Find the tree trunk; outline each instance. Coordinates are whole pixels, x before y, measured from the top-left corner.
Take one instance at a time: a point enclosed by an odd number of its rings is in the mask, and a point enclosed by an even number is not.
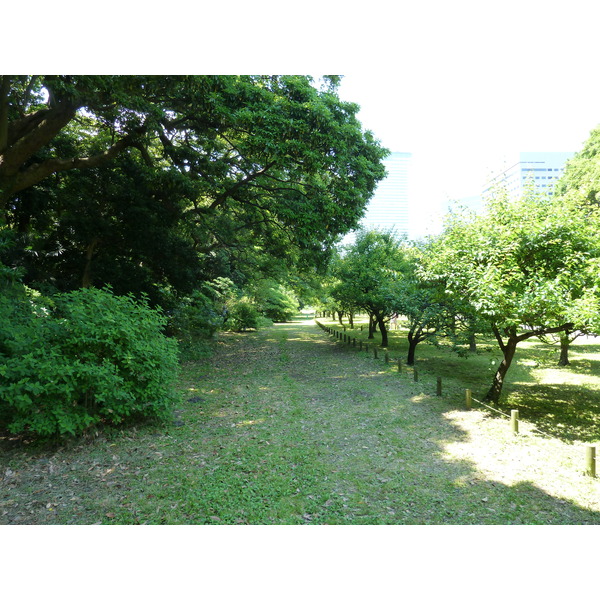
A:
[[[368,339],[374,339],[374,334],[376,327],[376,322],[375,318],[373,314],[369,314],[369,332]]]
[[[388,347],[388,335],[387,330],[384,319],[382,316],[378,316],[377,321],[381,335],[382,340],[381,343],[381,347],[386,348]]]
[[[86,250],[86,261],[82,278],[82,287],[87,288],[91,287],[92,281],[91,270],[91,266],[93,254],[100,240],[98,238],[94,238],[88,246]]]
[[[343,326],[343,322],[342,317],[343,317],[343,313],[342,311],[338,311],[338,320],[341,326]]]
[[[469,352],[474,353],[478,352],[477,351],[476,340],[475,334],[470,332],[469,337]]]
[[[408,353],[407,357],[406,364],[410,366],[413,366],[415,362],[415,358],[416,348],[419,342],[418,337],[413,337],[410,333],[408,337],[409,344]]]
[[[569,353],[570,339],[569,341],[568,335],[564,335],[560,334],[560,357],[558,363],[559,366],[566,366],[570,364],[568,353]]]
[[[485,396],[484,401],[497,404],[499,401],[505,376],[511,364],[514,357],[518,341],[515,335],[509,338],[503,350],[504,357],[499,366],[496,373],[491,387]]]
[[[351,330],[352,329],[354,329],[353,317],[353,313],[351,312],[348,313],[348,318]]]

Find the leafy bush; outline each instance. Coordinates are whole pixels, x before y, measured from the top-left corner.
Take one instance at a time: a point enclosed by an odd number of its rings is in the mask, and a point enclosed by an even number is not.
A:
[[[245,331],[249,329],[258,329],[260,321],[260,314],[254,305],[247,301],[239,301],[231,307],[227,324],[228,328],[234,331]]]
[[[196,360],[196,349],[202,346],[205,341],[213,337],[216,331],[223,326],[224,316],[210,297],[197,290],[189,297],[183,299],[177,307],[173,310],[169,319],[169,334],[177,338],[183,360]]]
[[[0,301],[0,423],[13,433],[28,432],[44,437],[81,433],[88,427],[102,422],[116,424],[140,417],[166,418],[174,399],[174,385],[178,367],[176,342],[161,333],[167,321],[160,313],[150,308],[145,301],[136,301],[130,297],[116,297],[108,291],[89,288],[55,296],[51,302],[21,296],[18,301],[5,296]]]
[[[276,322],[285,322],[291,320],[294,315],[298,312],[298,301],[294,294],[283,286],[271,280],[267,280],[262,282],[257,288],[255,295],[256,302],[261,308],[261,312],[268,318]]]

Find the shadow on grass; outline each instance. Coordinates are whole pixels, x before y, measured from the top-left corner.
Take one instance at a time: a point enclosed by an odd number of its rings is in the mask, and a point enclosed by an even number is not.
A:
[[[509,485],[492,480],[471,460],[454,458],[447,452],[451,444],[469,443],[470,434],[446,417],[457,408],[452,399],[426,397],[427,380],[416,383],[370,355],[336,341],[306,319],[253,334],[223,334],[210,365],[187,365],[181,386],[202,402],[183,402],[179,412],[184,426],[134,432],[129,436],[59,450],[35,460],[27,449],[7,453],[0,475],[0,523],[102,523],[237,524],[600,524],[600,512],[584,508],[573,501],[555,497],[528,480]],[[79,514],[64,505],[78,497]]]
[[[286,352],[290,359],[285,365],[279,364],[274,368],[302,385],[303,407],[297,410],[298,422],[310,432],[323,427],[323,434],[307,433],[304,441],[326,447],[326,469],[339,473],[336,492],[345,494],[352,523],[444,524],[448,523],[515,524],[600,524],[600,512],[583,508],[573,501],[555,497],[528,481],[522,481],[509,485],[489,479],[470,460],[451,460],[444,450],[450,444],[468,442],[469,434],[446,419],[443,413],[457,409],[451,402],[422,397],[422,384],[414,384],[407,378],[394,378],[380,356],[378,361],[369,355],[317,329],[299,329],[296,323],[277,325],[261,354],[271,356],[275,343],[285,339]],[[313,523],[343,523],[348,518],[322,511],[311,516]]]
[[[570,346],[570,366],[558,367],[559,348],[534,340],[519,345],[514,361],[507,375],[499,409],[506,413],[513,409],[519,409],[521,418],[528,420],[539,430],[564,442],[598,442],[600,426],[600,381],[596,379],[600,374],[600,345],[579,339]],[[471,389],[474,398],[481,399],[489,388],[502,355],[493,340],[484,340],[478,346],[478,352],[461,356],[444,345],[436,346],[426,343],[419,344],[415,366],[420,373],[434,379],[430,387],[434,386],[436,377],[442,377],[445,389],[454,393],[458,402],[462,403],[465,389]],[[391,331],[390,336],[390,356],[403,358],[407,350],[406,334],[402,331]],[[552,383],[540,382],[541,372],[550,372]]]

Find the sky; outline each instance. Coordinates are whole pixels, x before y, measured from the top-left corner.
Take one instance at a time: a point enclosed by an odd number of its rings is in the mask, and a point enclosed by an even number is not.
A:
[[[517,5],[506,4],[494,19],[455,23],[444,9],[437,19],[431,3],[426,3],[432,13],[425,31],[421,28],[400,40],[396,51],[387,50],[380,63],[367,71],[358,64],[348,69],[340,87],[340,97],[360,105],[359,119],[389,150],[413,153],[411,204],[422,217],[422,229],[439,227],[428,215],[445,213],[449,201],[478,196],[488,176],[516,162],[515,157],[522,151],[579,151],[594,128],[600,125],[600,79],[595,72],[600,53],[593,45],[593,34],[589,33],[590,5],[582,13],[575,2],[572,15],[557,3],[529,3],[525,1]]]

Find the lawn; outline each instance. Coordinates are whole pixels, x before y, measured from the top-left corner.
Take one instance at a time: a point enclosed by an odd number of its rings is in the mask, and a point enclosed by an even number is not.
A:
[[[408,367],[398,372],[396,360],[405,354],[404,331],[392,331],[389,364],[380,349],[378,358],[327,334],[305,315],[295,321],[244,334],[220,333],[210,359],[184,364],[180,380],[182,399],[168,424],[110,432],[50,449],[3,439],[0,475],[0,524],[361,524],[600,524],[600,483],[584,473],[584,444],[597,443],[600,372],[597,359],[599,347],[588,340],[578,341],[572,353],[573,367],[553,367],[555,350],[534,342],[522,347],[509,374],[502,412],[520,408],[520,435],[512,435],[507,418],[476,403],[472,411],[464,410],[464,388],[470,387],[476,400],[488,386],[498,352],[481,340],[479,354],[463,359],[446,348],[423,344],[417,350],[418,383]],[[436,377],[442,377],[442,397],[436,395]],[[322,320],[325,325],[342,329],[337,323]],[[361,335],[360,322],[351,335]]]

